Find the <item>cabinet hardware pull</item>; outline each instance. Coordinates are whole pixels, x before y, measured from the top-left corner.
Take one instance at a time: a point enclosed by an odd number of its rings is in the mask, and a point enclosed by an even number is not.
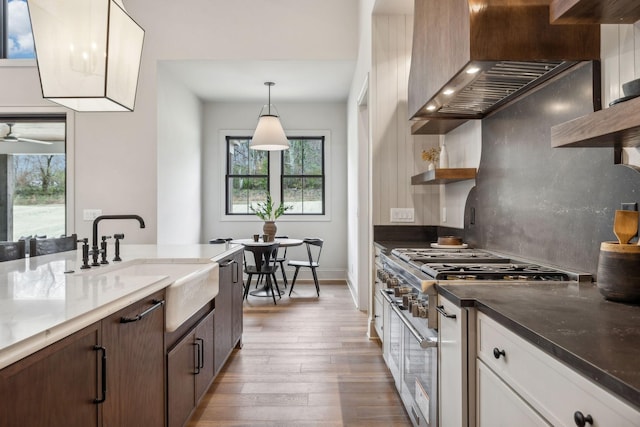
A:
[[[97,404],[103,403],[106,399],[107,387],[106,383],[107,381],[107,361],[106,348],[98,345],[93,346],[94,351],[101,351],[102,355],[101,356],[101,368],[102,390],[102,397],[94,399],[92,403]]]
[[[195,356],[195,368],[194,375],[196,375],[200,374],[201,370],[201,360],[200,362],[201,357],[200,346],[200,341],[199,343],[200,338],[196,338],[196,342],[195,340],[194,345],[196,347]]]
[[[200,353],[199,354],[199,368],[202,369],[204,368],[204,339],[200,338],[196,338],[196,340],[200,342],[199,349]]]
[[[501,350],[496,347],[496,348],[493,349],[493,354],[496,359],[499,359],[501,356],[506,358],[506,355],[505,350]]]
[[[456,315],[454,314],[450,314],[446,312],[443,305],[438,305],[440,306],[436,306],[436,310],[446,318],[456,319]]]
[[[576,411],[574,414],[574,421],[577,427],[585,427],[587,423],[593,425],[593,419],[591,415],[589,414],[585,416],[584,415],[581,411]]]
[[[231,259],[232,260],[228,260],[218,265],[222,268],[227,267],[234,263],[235,261]]]
[[[122,317],[120,321],[120,323],[128,323],[135,322],[141,320],[146,316],[155,310],[161,307],[165,304],[165,300],[155,300],[155,299],[152,301],[154,305],[153,306],[132,318],[128,317]]]

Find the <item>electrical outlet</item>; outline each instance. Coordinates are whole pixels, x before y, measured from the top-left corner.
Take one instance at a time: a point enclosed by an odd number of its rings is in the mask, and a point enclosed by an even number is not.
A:
[[[86,221],[92,221],[99,216],[103,214],[101,209],[84,209],[83,212],[83,220]]]
[[[442,210],[441,222],[444,223],[448,222],[447,221],[447,208],[445,207],[443,207]]]
[[[622,210],[633,211],[637,211],[638,209],[638,207],[637,202],[635,202],[623,203],[625,202],[621,203],[621,208]]]
[[[415,222],[414,215],[414,208],[391,208],[390,213],[390,218],[391,216],[390,222],[401,222],[405,223],[410,222]]]

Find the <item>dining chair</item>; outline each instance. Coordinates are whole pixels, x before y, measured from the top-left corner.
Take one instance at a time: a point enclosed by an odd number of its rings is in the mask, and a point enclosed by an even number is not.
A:
[[[319,284],[316,270],[319,265],[320,256],[322,251],[323,243],[323,239],[319,238],[305,238],[303,241],[306,245],[308,260],[290,260],[287,265],[295,267],[295,271],[289,293],[289,297],[293,290],[299,270],[302,267],[310,268],[313,276],[314,282],[318,297],[320,293],[319,288]]]
[[[77,234],[73,234],[70,236],[63,236],[56,238],[33,238],[29,239],[29,255],[32,257],[50,254],[75,250],[77,249]]]
[[[10,241],[6,241],[0,242],[0,261],[7,261],[20,259],[25,258],[25,249],[26,245],[24,240],[20,240],[16,242]]]
[[[244,273],[248,276],[243,298],[246,299],[249,293],[252,278],[255,274],[258,280],[264,279],[264,290],[273,297],[274,304],[277,304],[275,296],[276,290],[280,299],[281,295],[275,274],[278,268],[276,260],[279,244],[278,242],[267,245],[247,245],[244,249],[245,260],[244,265]],[[247,253],[251,254],[253,259],[253,266],[247,261]]]

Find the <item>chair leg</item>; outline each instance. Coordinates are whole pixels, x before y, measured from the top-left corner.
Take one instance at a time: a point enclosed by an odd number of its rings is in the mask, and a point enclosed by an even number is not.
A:
[[[244,290],[243,300],[246,300],[250,289],[250,286],[253,274],[248,274],[248,277]]]
[[[318,298],[320,293],[319,288],[319,284],[316,269],[315,267],[311,267],[312,272],[314,280],[315,285],[317,292]]]
[[[281,294],[276,277],[275,272],[273,275],[272,273],[273,281],[274,285],[275,283],[275,287],[278,292],[279,299],[281,299]]]
[[[296,270],[295,270],[289,293],[289,295],[290,297],[293,290],[296,280],[300,268],[299,266],[295,266]]]
[[[278,305],[277,304],[275,296],[275,293],[273,289],[270,275],[266,275],[265,280],[266,278],[266,283],[268,291],[269,290],[271,290],[272,297],[273,299],[274,305]]]
[[[288,284],[288,282],[285,270],[284,269],[284,262],[282,261],[279,262],[283,280],[285,290],[286,289]]]

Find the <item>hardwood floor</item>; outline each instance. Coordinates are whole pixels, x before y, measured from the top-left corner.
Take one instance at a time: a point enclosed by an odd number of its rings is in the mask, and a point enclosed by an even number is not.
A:
[[[275,307],[271,298],[249,297],[249,301],[245,301],[243,348],[235,351],[199,406],[190,422],[188,427],[261,426],[295,427],[306,426],[411,426],[390,374],[384,363],[380,343],[366,338],[367,315],[355,309],[347,286],[338,284],[321,284],[321,298],[315,297],[315,288],[310,284],[297,283],[291,298],[284,295]]]

